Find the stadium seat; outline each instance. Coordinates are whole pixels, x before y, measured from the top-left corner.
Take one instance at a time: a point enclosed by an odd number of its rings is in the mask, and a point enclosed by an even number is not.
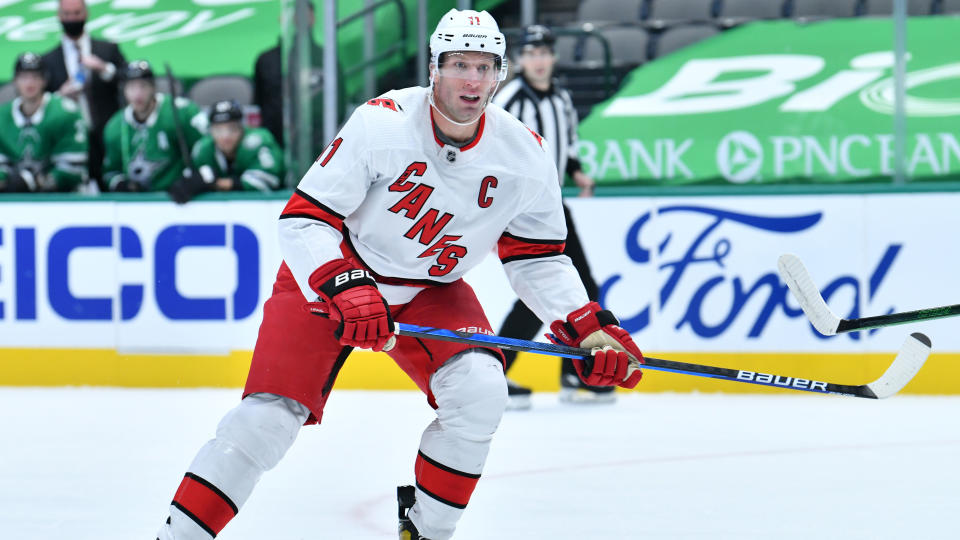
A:
[[[554,49],[557,57],[557,77],[562,85],[572,92],[573,102],[578,114],[582,118],[589,114],[594,105],[608,98],[615,92],[623,78],[638,64],[644,62],[647,56],[649,36],[643,28],[638,25],[603,27],[594,35],[558,35]],[[611,50],[611,70],[607,70],[604,64],[603,46],[600,40],[601,36],[609,42]],[[623,47],[631,49],[624,52]]]
[[[764,19],[774,19],[783,17],[783,2],[779,0],[722,0],[719,16],[723,18]]]
[[[604,68],[604,48],[601,39],[605,39],[609,46],[612,66],[630,66],[634,67],[647,61],[649,48],[650,36],[645,28],[636,24],[606,26],[598,28],[595,36],[585,35],[562,35],[558,36],[554,49],[558,64],[565,66],[572,66],[584,68]]]
[[[582,62],[586,45],[585,40],[582,36],[572,35],[559,35],[554,46],[554,50],[558,64],[570,66],[578,64]]]
[[[188,95],[199,107],[207,107],[218,101],[226,99],[232,99],[243,105],[250,105],[253,101],[253,84],[247,76],[220,75],[207,77],[199,81],[192,86]]]
[[[599,28],[599,33],[606,39],[610,47],[611,57],[611,65],[616,66],[630,66],[634,67],[648,60],[649,35],[644,28],[633,25],[623,25]],[[598,61],[602,66],[603,58],[603,48],[601,42],[596,39],[591,39],[585,43],[584,59],[590,61]]]
[[[579,117],[584,118],[588,116],[594,105],[610,97],[619,87],[621,74],[613,71],[612,78],[607,76],[604,69],[584,68],[557,65],[556,75],[560,85],[570,90],[572,94],[573,103]]]
[[[641,9],[643,0],[582,0],[577,10],[577,20],[583,22],[635,22],[641,20]]]
[[[654,49],[655,53],[655,57],[660,57],[699,41],[712,37],[720,31],[712,25],[698,24],[691,24],[672,27],[663,32],[656,40]]]
[[[728,28],[759,19],[773,19],[782,18],[784,14],[784,6],[782,0],[722,0],[717,20],[722,27]]]
[[[862,0],[793,0],[793,11],[792,16],[795,18],[819,18],[842,17],[853,17],[859,15],[858,9]]]
[[[960,13],[960,0],[941,0],[940,9],[940,13],[947,14],[955,14]]]
[[[16,90],[14,84],[10,82],[0,86],[0,103],[6,103],[12,101],[16,96]]]
[[[895,0],[866,0],[866,5],[863,14],[875,16],[890,16],[893,12],[893,7]],[[933,0],[907,0],[907,14],[910,16],[921,16],[931,14]]]
[[[715,17],[717,0],[647,0],[646,19],[650,21],[662,21],[667,24],[683,21],[700,21],[711,20]]]

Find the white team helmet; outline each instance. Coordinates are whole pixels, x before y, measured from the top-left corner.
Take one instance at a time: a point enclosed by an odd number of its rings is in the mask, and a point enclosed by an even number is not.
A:
[[[496,75],[496,80],[501,81],[507,77],[506,41],[495,20],[487,11],[461,10],[451,9],[440,20],[430,39],[431,62],[437,67],[439,58],[443,53],[469,51],[492,53],[498,60],[498,71]]]

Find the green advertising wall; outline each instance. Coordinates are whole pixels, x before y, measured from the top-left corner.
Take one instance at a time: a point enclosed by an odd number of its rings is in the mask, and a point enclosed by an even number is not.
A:
[[[276,0],[118,0],[108,1],[88,0],[89,15],[87,28],[93,36],[117,42],[128,60],[143,58],[155,63],[169,62],[178,77],[189,80],[212,74],[235,74],[252,75],[254,61],[258,53],[275,45],[279,35],[280,2]],[[58,1],[39,1],[0,0],[0,80],[10,80],[16,55],[27,50],[42,53],[56,46],[61,37],[61,29],[56,14]]]
[[[635,69],[615,96],[596,107],[580,126],[580,154],[587,172],[608,185],[762,184],[792,182],[846,183],[869,180],[889,180],[894,170],[894,137],[893,22],[885,18],[858,18],[799,24],[793,21],[758,22],[736,28]],[[909,18],[908,25],[906,172],[913,179],[957,179],[960,161],[960,51],[950,43],[960,34],[960,17]]]

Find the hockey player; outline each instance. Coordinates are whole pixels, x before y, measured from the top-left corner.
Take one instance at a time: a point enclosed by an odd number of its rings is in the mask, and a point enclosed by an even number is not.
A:
[[[176,98],[177,118],[174,117],[172,101],[168,95],[156,92],[154,73],[149,63],[141,60],[128,63],[123,74],[124,80],[123,89],[128,105],[113,115],[106,125],[104,133],[105,153],[103,170],[104,182],[110,191],[130,192],[167,190],[174,182],[183,176],[184,160],[178,143],[177,126],[175,122],[179,121],[188,150],[207,131],[207,118],[194,103],[185,98]]]
[[[283,172],[283,159],[282,152],[270,132],[262,128],[245,128],[242,121],[243,115],[242,107],[234,100],[224,100],[213,104],[209,114],[209,134],[200,139],[194,146],[192,152],[193,162],[198,171],[198,178],[194,178],[189,171],[171,189],[171,195],[179,202],[185,202],[200,193],[211,191],[253,190],[268,191],[279,189]]]
[[[401,488],[401,539],[450,539],[480,476],[507,399],[502,353],[495,349],[394,335],[394,321],[493,333],[476,296],[461,277],[496,249],[516,292],[552,329],[562,343],[594,349],[594,357],[577,364],[579,375],[591,384],[633,387],[640,381],[641,352],[609,312],[590,302],[568,258],[561,254],[565,233],[556,168],[538,136],[489,100],[506,73],[504,37],[488,12],[452,10],[443,16],[431,38],[430,87],[391,91],[360,106],[301,181],[280,217],[281,265],[271,298],[264,304],[264,316],[241,403],[222,419],[214,439],[200,449],[174,496],[168,521],[161,528],[159,539],[208,539],[220,532],[247,499],[262,473],[275,466],[294,441],[301,425],[319,422],[337,375],[354,346],[387,352],[424,393],[437,417],[423,432],[413,470],[417,486]]]
[[[87,127],[75,103],[44,91],[46,76],[41,56],[29,52],[20,55],[16,60],[14,82],[18,95],[12,102],[0,105],[0,191],[15,192],[72,191],[87,177]]]

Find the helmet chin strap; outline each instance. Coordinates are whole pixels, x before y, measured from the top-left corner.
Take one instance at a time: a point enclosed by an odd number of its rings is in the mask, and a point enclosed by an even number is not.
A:
[[[500,81],[498,80],[496,85],[485,100],[478,115],[470,121],[462,123],[454,120],[447,116],[437,105],[434,99],[436,77],[439,75],[431,74],[430,83],[431,83],[429,97],[429,102],[433,109],[437,111],[444,119],[453,124],[462,127],[469,126],[476,122],[483,114],[487,105],[489,104],[499,85]]]

